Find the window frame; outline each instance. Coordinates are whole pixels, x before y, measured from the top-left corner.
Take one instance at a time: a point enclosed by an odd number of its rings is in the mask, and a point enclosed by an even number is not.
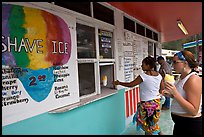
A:
[[[77,34],[77,24],[80,24],[80,25],[86,26],[86,27],[90,27],[94,29],[94,33],[95,33],[95,35],[96,35],[96,30],[95,30],[96,29],[95,26],[92,25],[92,24],[88,24],[87,22],[78,21],[76,22],[76,34]],[[77,52],[77,59],[87,59],[88,58],[88,59],[97,59],[97,52],[95,52],[96,53],[95,55],[95,57],[92,58],[89,58],[87,57],[87,58],[78,58],[78,52]],[[97,48],[97,46],[96,46],[97,43],[96,43],[96,36],[94,36],[95,37],[95,41],[94,42],[95,42],[95,50],[97,51],[96,47]],[[76,45],[78,46],[77,43],[78,43],[78,41],[76,41]],[[76,36],[76,39],[77,39],[77,36]],[[77,48],[79,48],[77,47]],[[77,49],[78,50],[78,49]]]
[[[85,99],[98,95],[102,94],[103,91],[102,90],[100,83],[101,83],[100,72],[100,66],[103,62],[103,64],[107,63],[107,65],[111,65],[108,63],[113,63],[114,71],[115,73],[115,57],[114,53],[115,45],[115,38],[114,29],[110,27],[108,28],[101,27],[100,24],[92,22],[93,23],[89,22],[83,21],[80,19],[79,21],[77,18],[76,23],[76,24],[80,24],[95,28],[95,40],[96,58],[78,58],[77,56],[77,60],[78,64],[81,63],[94,63],[94,67],[95,81],[95,92],[94,92],[90,94],[84,95],[79,97],[81,101],[81,99]],[[112,51],[113,53],[112,58],[106,58],[102,59],[100,58],[99,47],[99,30],[110,31],[112,34],[113,35],[112,40]],[[76,44],[77,42],[77,36],[76,37]],[[75,33],[77,34],[77,32]],[[113,78],[114,80],[114,77]]]

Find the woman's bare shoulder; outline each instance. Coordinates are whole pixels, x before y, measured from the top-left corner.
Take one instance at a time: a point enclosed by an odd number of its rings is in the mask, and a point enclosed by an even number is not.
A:
[[[195,82],[197,81],[201,81],[202,83],[202,77],[198,76],[200,75],[195,74],[193,75],[188,79],[190,79]]]
[[[189,85],[193,86],[197,85],[195,86],[200,85],[202,85],[202,77],[199,76],[195,74],[191,76],[190,77],[186,82],[185,85]]]

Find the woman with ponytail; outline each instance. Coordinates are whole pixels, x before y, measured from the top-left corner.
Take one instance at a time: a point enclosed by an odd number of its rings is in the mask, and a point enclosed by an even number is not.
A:
[[[118,80],[114,81],[114,85],[121,85],[127,87],[133,87],[137,85],[139,85],[140,89],[140,97],[141,101],[137,104],[137,111],[134,116],[133,119],[133,123],[137,122],[136,123],[137,129],[141,129],[145,131],[145,135],[161,135],[163,134],[158,123],[160,117],[161,109],[160,104],[161,104],[160,100],[160,96],[158,96],[164,88],[164,84],[162,78],[162,76],[157,72],[154,69],[156,65],[156,61],[153,57],[149,56],[145,58],[144,58],[141,65],[143,72],[134,80],[130,82],[122,82]]]
[[[173,66],[176,72],[181,74],[180,77],[179,81],[174,85],[170,83],[166,82],[165,85],[165,90],[162,92],[164,96],[168,94],[168,96],[172,96],[173,100],[171,104],[171,116],[174,123],[174,126],[173,135],[202,135],[202,82],[202,78],[198,76],[194,69],[198,66],[198,64],[195,59],[193,54],[189,51],[185,50],[179,52],[174,55],[173,60]]]

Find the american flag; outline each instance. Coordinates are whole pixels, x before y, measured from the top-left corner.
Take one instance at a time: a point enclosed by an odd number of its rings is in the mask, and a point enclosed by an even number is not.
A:
[[[126,91],[125,92],[125,108],[126,118],[132,115],[136,112],[137,108],[137,103],[140,102],[139,91],[139,87],[135,87],[131,89],[129,89]]]

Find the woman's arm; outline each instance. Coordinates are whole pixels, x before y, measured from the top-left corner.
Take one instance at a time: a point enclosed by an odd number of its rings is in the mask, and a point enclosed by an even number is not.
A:
[[[200,105],[200,101],[202,93],[202,79],[198,76],[194,75],[190,77],[189,80],[188,79],[184,85],[184,89],[186,93],[187,98],[187,102],[186,104],[184,103],[182,104],[181,102],[181,106],[186,110],[193,115],[196,115],[198,112]]]
[[[159,93],[162,94],[164,89],[164,80],[162,79],[160,84],[160,88]]]
[[[121,82],[118,80],[114,81],[114,85],[121,85],[127,87],[133,87],[141,83],[142,82],[144,81],[142,79],[139,75],[136,79],[130,82]]]

